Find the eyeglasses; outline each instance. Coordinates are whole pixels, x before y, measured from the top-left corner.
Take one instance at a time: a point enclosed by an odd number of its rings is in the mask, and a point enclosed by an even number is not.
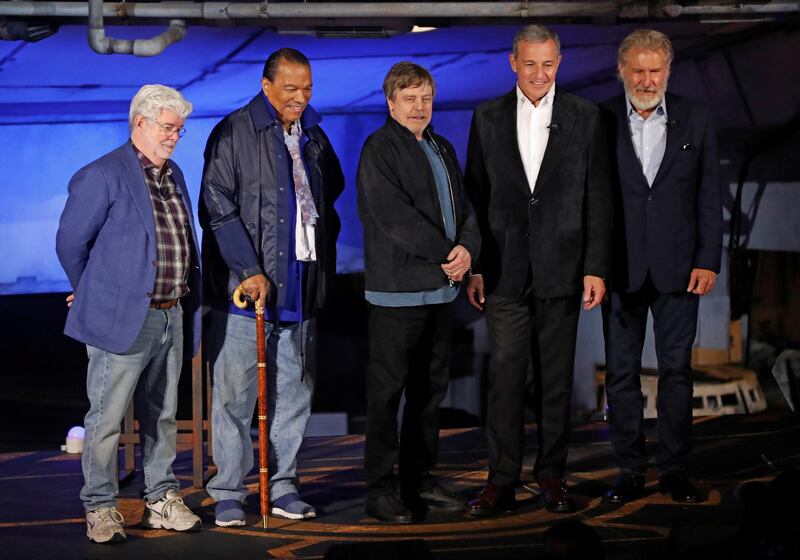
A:
[[[155,119],[147,118],[159,126],[161,133],[167,138],[171,137],[176,133],[180,139],[186,134],[187,130],[182,127],[178,128],[172,125],[166,125],[161,123]]]

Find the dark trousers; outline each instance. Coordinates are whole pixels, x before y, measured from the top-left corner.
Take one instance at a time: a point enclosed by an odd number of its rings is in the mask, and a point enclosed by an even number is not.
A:
[[[438,447],[439,425],[438,408],[446,393],[449,377],[451,348],[452,304],[392,308],[371,305],[369,312],[369,355],[367,367],[367,414],[365,470],[369,499],[396,492],[397,486],[394,474],[394,465],[398,463],[401,489],[406,494],[430,489],[434,483],[430,470],[435,467]],[[400,399],[404,389],[406,398],[399,441],[398,436],[397,416]]]
[[[659,293],[648,278],[643,288],[633,293],[612,292],[603,307],[607,367],[606,382],[609,422],[613,447],[620,467],[623,471],[644,473],[647,466],[641,387],[640,383],[641,363],[648,309],[652,310],[659,375],[657,403],[659,448],[656,457],[657,467],[660,472],[684,468],[684,460],[691,446],[692,406],[691,349],[695,337],[698,308],[698,296],[687,292]]]
[[[538,299],[531,293],[522,298],[504,298],[492,295],[487,297],[486,308],[491,348],[487,419],[487,435],[489,466],[489,480],[503,489],[517,484],[521,470],[523,454],[524,408],[528,362],[532,362],[534,379],[534,405],[537,421],[538,451],[533,475],[540,481],[563,476],[568,451],[575,345],[580,307],[578,296],[549,299]]]

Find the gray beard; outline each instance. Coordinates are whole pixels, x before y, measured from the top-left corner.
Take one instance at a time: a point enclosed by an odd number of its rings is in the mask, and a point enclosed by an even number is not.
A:
[[[624,87],[626,96],[635,109],[639,111],[645,111],[653,109],[661,103],[664,97],[667,87],[667,81],[665,81],[662,88],[657,91],[657,96],[651,100],[647,100],[637,97],[635,90],[630,90],[626,84]]]

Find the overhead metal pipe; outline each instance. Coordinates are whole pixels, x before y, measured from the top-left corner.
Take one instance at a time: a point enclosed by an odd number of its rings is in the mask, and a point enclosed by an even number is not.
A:
[[[414,2],[410,3],[336,2],[332,3],[312,2],[162,2],[102,2],[102,14],[107,17],[131,18],[192,19],[225,20],[246,19],[321,18],[443,18],[466,19],[472,18],[587,17],[613,17],[628,18],[715,15],[753,15],[800,13],[800,3],[788,1],[772,1],[716,5],[702,4],[686,6],[667,0],[635,0],[628,2],[579,2],[562,0],[557,2],[522,1],[474,2]],[[22,1],[0,1],[0,16],[47,17],[79,18],[88,16],[87,4],[74,2]]]
[[[151,38],[130,40],[126,39],[118,39],[106,36],[104,27],[103,0],[88,0],[88,41],[91,48],[96,52],[102,54],[130,54],[143,57],[159,55],[169,45],[181,40],[186,34],[186,26],[185,21],[178,19],[170,20],[168,28],[160,34]]]
[[[782,13],[797,13],[800,9],[800,2],[781,2],[772,1],[764,3],[741,4],[709,5],[675,6],[676,10],[676,16],[682,15],[691,16],[709,16],[718,15],[731,16],[754,15],[766,15]]]

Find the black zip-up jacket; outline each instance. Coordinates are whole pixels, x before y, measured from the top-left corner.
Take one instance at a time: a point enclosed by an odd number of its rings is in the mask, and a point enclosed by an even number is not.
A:
[[[433,172],[426,155],[413,133],[389,116],[386,123],[366,140],[361,153],[357,176],[358,210],[364,229],[365,270],[365,286],[368,291],[393,292],[414,292],[439,288],[448,284],[448,278],[441,268],[453,247],[463,245],[475,261],[480,248],[480,236],[474,211],[465,192],[461,173],[453,146],[444,138],[434,133],[430,125],[423,133],[436,149],[447,170],[456,223],[456,238],[454,243],[447,239]]]

